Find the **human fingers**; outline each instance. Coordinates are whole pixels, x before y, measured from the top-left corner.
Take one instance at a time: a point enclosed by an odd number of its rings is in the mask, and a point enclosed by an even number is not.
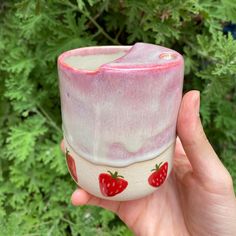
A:
[[[192,173],[192,168],[190,163],[187,157],[181,142],[179,138],[177,136],[176,140],[175,151],[174,155],[173,170],[174,171],[176,178],[177,176],[178,181],[182,182],[182,181],[186,175],[186,174],[191,173]]]
[[[182,144],[178,136],[176,139],[175,152],[175,156],[179,157],[180,156],[185,156],[186,154]]]
[[[75,190],[71,197],[71,202],[74,206],[87,205],[92,205],[102,207],[112,211],[115,213],[119,213],[119,210],[120,202],[117,202],[109,200],[102,199],[94,196],[82,189],[79,189]]]
[[[63,138],[60,144],[60,147],[63,153],[65,153],[65,149],[64,140]]]
[[[76,206],[87,205],[92,205],[101,207],[112,211],[117,214],[124,223],[130,228],[134,228],[134,223],[143,215],[140,213],[143,213],[148,210],[147,207],[147,203],[149,199],[153,199],[153,194],[143,198],[135,200],[127,201],[120,202],[116,201],[102,199],[94,196],[81,189],[76,189],[72,195],[71,200],[72,204]],[[157,212],[154,213],[157,214]]]
[[[178,118],[177,127],[177,132],[187,156],[192,166],[194,175],[204,184],[214,185],[215,184],[220,184],[220,187],[224,185],[231,188],[232,184],[232,179],[228,172],[224,166],[219,159],[217,155],[210,144],[204,132],[201,122],[199,114],[200,100],[200,96],[199,91],[190,91],[184,95],[181,105]]]

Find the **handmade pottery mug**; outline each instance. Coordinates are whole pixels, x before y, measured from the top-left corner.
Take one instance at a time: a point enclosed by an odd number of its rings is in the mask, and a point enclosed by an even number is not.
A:
[[[176,137],[176,125],[178,112],[182,96],[184,65],[183,57],[175,51],[161,46],[143,43],[137,43],[132,46],[100,46],[80,48],[66,52],[59,56],[58,62],[63,128],[67,165],[72,176],[78,185],[90,193],[100,198],[123,201],[140,198],[151,193],[160,187],[171,173],[173,155]]]

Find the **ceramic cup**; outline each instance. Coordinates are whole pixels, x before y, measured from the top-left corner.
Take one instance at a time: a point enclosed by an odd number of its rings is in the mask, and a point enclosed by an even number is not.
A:
[[[184,62],[182,56],[174,50],[155,45],[143,43],[137,43],[132,46],[102,46],[81,48],[65,52],[58,59],[58,67],[60,87],[62,119],[67,162],[70,173],[78,185],[90,193],[101,198],[121,201],[140,198],[151,193],[161,187],[172,170],[172,161],[176,136],[176,125],[178,112],[182,96],[182,91],[184,68]]]

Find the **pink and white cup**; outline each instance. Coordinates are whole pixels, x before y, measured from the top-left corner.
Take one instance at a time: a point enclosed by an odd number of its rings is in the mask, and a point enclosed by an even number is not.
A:
[[[137,43],[132,46],[101,46],[81,48],[63,53],[58,59],[58,66],[60,86],[62,119],[67,162],[70,173],[78,185],[90,193],[101,198],[122,201],[140,198],[149,194],[161,187],[171,172],[176,136],[176,125],[178,112],[182,96],[184,65],[183,57],[175,51],[161,46],[143,43]]]

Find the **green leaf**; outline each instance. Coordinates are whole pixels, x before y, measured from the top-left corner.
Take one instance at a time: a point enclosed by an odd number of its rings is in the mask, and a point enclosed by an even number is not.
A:
[[[44,126],[45,120],[44,120],[39,116],[34,116],[27,119],[19,125],[16,126],[11,128],[7,139],[7,155],[9,160],[15,159],[16,163],[19,163],[25,161],[30,155],[34,155],[34,150],[37,143],[37,139],[39,138],[47,132],[47,128]]]

